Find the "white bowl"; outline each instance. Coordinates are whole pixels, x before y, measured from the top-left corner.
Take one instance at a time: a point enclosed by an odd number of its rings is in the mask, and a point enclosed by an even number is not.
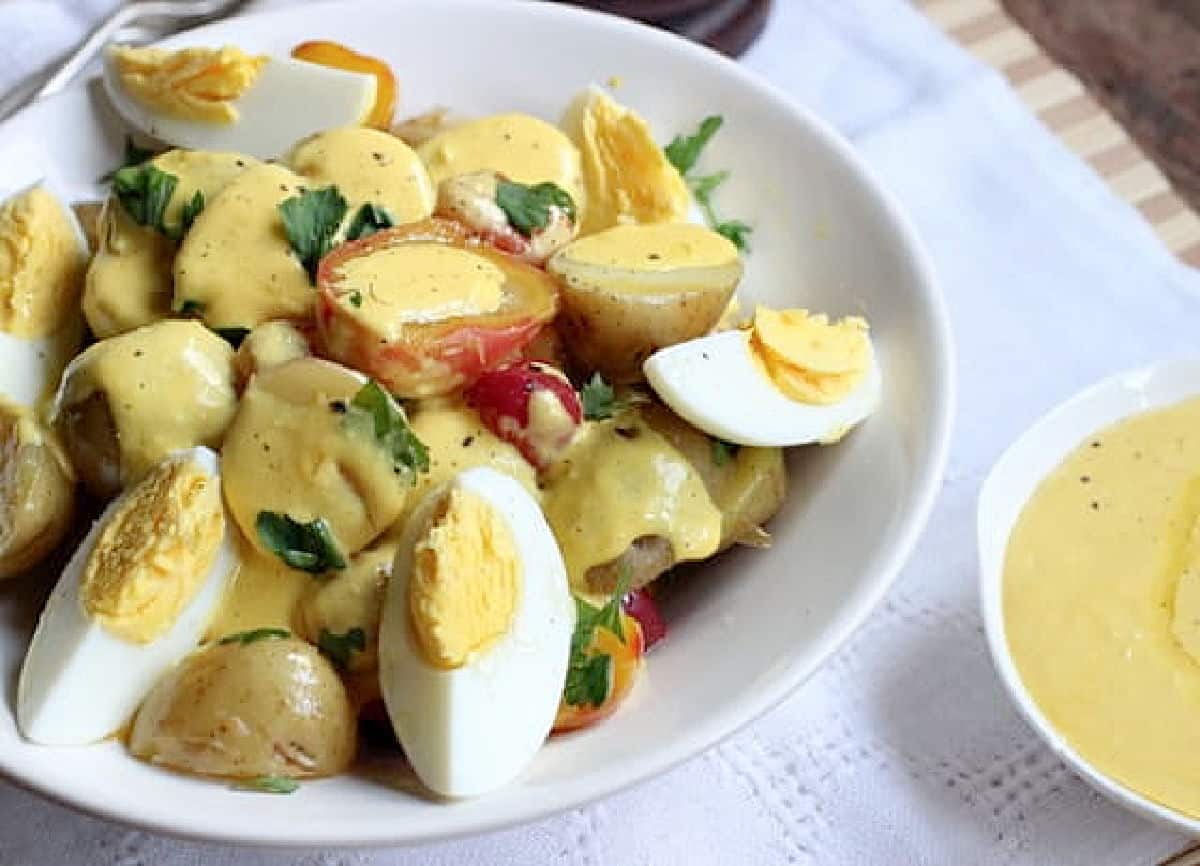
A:
[[[137,762],[115,744],[69,750],[29,746],[18,737],[11,715],[11,691],[37,607],[33,585],[0,586],[0,668],[11,688],[0,710],[0,770],[20,783],[88,811],[177,834],[242,842],[321,845],[415,842],[492,829],[579,805],[668,768],[718,741],[783,699],[819,666],[867,616],[906,559],[924,523],[941,481],[952,414],[953,374],[947,315],[927,262],[909,226],[844,142],[826,126],[732,62],[660,31],[560,4],[422,0],[405,3],[367,2],[304,6],[215,25],[173,41],[214,44],[229,41],[251,50],[282,53],[302,40],[327,37],[387,59],[398,72],[405,114],[443,103],[469,113],[517,109],[556,119],[572,95],[589,83],[622,77],[617,96],[643,111],[662,140],[694,128],[707,113],[724,113],[727,122],[704,157],[704,168],[733,171],[718,200],[722,212],[755,224],[744,287],[749,299],[868,316],[873,326],[887,391],[879,413],[837,448],[793,452],[793,493],[773,525],[775,550],[735,552],[706,568],[693,569],[665,607],[673,634],[649,661],[647,675],[615,718],[591,730],[551,741],[522,780],[494,795],[466,802],[433,802],[356,775],[309,783],[287,798],[237,793],[220,783],[183,777]],[[0,128],[2,138],[28,137],[60,165],[71,192],[96,194],[95,179],[120,160],[122,130],[98,96],[79,89],[33,107]]]
[[[1002,597],[1004,560],[1009,538],[1020,513],[1040,482],[1086,438],[1099,430],[1132,415],[1164,407],[1200,395],[1200,360],[1182,360],[1162,363],[1111,377],[1075,395],[1034,424],[1002,455],[983,484],[978,503],[977,522],[982,612],[990,651],[999,676],[1020,712],[1051,749],[1081,777],[1115,802],[1146,817],[1195,836],[1200,836],[1200,822],[1152,801],[1097,770],[1069,744],[1043,714],[1026,689],[1014,664],[1005,632]]]

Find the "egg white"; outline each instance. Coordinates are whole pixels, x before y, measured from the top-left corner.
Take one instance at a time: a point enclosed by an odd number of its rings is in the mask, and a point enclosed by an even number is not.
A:
[[[792,446],[833,441],[873,413],[881,401],[882,375],[872,346],[869,370],[861,383],[840,402],[824,405],[803,403],[790,398],[776,388],[752,360],[747,331],[730,330],[685,342],[657,351],[644,362],[643,371],[651,387],[676,414],[704,432],[731,443],[748,446]]]
[[[271,57],[254,82],[233,104],[239,113],[238,120],[227,124],[192,121],[154,111],[130,95],[121,83],[112,58],[105,57],[103,77],[106,93],[120,115],[138,130],[169,145],[193,149],[242,152],[262,159],[271,159],[283,153],[299,139],[323,130],[360,124],[375,103],[377,82],[373,75],[342,70],[291,58]]]
[[[86,617],[79,596],[81,574],[101,531],[128,493],[111,502],[72,556],[45,605],[22,666],[17,691],[17,723],[23,736],[33,742],[50,745],[82,745],[105,739],[126,724],[159,677],[196,647],[221,599],[237,559],[229,519],[215,559],[197,593],[165,634],[145,645],[122,640]],[[220,478],[217,454],[202,446],[172,454],[169,460],[195,460],[209,476]]]
[[[15,404],[32,407],[42,398],[52,394],[67,362],[75,355],[82,343],[83,333],[82,310],[74,309],[57,332],[43,337],[28,338],[0,332],[0,398]],[[19,140],[0,145],[0,205],[40,184],[55,198],[66,214],[80,250],[85,256],[88,252],[86,236],[63,190],[63,186],[54,169],[29,142]]]
[[[469,470],[431,492],[417,508],[405,528],[383,607],[379,638],[381,691],[396,733],[416,774],[433,792],[452,797],[474,796],[499,788],[520,774],[543,744],[553,725],[565,681],[575,614],[561,553],[537,503],[517,481],[495,470],[484,467]],[[456,670],[440,670],[426,663],[410,625],[409,583],[413,566],[413,547],[427,528],[433,512],[451,485],[482,497],[508,522],[520,561],[521,591],[511,630],[494,645]]]

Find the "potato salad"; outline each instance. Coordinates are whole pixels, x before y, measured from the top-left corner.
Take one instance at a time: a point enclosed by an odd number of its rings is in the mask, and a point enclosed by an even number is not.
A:
[[[116,737],[133,758],[249,791],[289,794],[304,780],[351,771],[366,751],[400,751],[422,785],[445,798],[479,796],[517,780],[550,736],[587,728],[615,713],[642,677],[647,652],[666,637],[659,579],[680,563],[706,561],[735,545],[769,546],[768,524],[786,498],[785,447],[834,444],[878,406],[882,380],[866,320],[740,304],[737,295],[754,227],[718,211],[715,195],[728,173],[701,162],[723,118],[701,118],[666,143],[606,86],[565,97],[559,119],[509,112],[470,117],[439,109],[393,123],[401,88],[386,63],[333,42],[306,42],[280,58],[229,46],[109,49],[103,70],[106,94],[129,128],[125,164],[112,169],[104,203],[72,202],[32,141],[8,147],[0,185],[0,576],[53,586],[27,650],[13,707],[23,737],[44,746],[81,746]]]

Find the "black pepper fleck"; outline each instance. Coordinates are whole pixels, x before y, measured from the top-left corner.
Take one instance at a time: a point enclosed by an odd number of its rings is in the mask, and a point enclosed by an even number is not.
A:
[[[347,412],[347,406],[345,402],[341,400],[334,400],[329,403],[330,410],[338,414],[343,414]]]
[[[1079,478],[1080,482],[1085,484],[1090,483],[1091,479],[1090,475],[1083,475]]]
[[[475,439],[474,435],[468,435],[462,440],[461,447],[465,448],[470,447],[473,443]]]
[[[1092,509],[1096,511],[1100,510],[1100,502],[1093,500],[1090,504]]]

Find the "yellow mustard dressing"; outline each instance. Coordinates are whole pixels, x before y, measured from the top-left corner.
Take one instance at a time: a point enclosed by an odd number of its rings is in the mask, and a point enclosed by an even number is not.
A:
[[[1200,643],[1200,620],[1192,591],[1197,568],[1196,526],[1200,516],[1200,400],[1190,400],[1173,407],[1132,417],[1086,439],[1042,482],[1022,512],[1009,541],[1004,569],[1003,604],[1006,635],[1019,675],[1043,713],[1077,751],[1102,772],[1160,803],[1200,818],[1200,663],[1188,652]]]
[[[104,397],[113,421],[120,453],[120,472],[123,485],[137,481],[173,451],[201,444],[216,447],[235,412],[237,401],[233,383],[233,352],[227,342],[195,321],[165,320],[94,344],[73,360],[66,371],[55,409],[60,414],[98,394]]]
[[[525,114],[512,113],[485,117],[451,127],[423,143],[417,150],[435,187],[447,178],[482,170],[493,170],[514,181],[529,184],[552,181],[568,192],[578,207],[582,206],[584,194],[579,152],[569,138],[559,129],[541,119]]]
[[[94,334],[103,339],[167,317],[171,311],[173,284],[172,269],[178,245],[155,227],[141,226],[133,221],[114,197],[109,197],[102,214],[99,247],[88,268],[83,298],[84,314]],[[179,229],[183,209],[198,193],[207,205],[245,169],[259,164],[256,159],[238,153],[174,149],[155,156],[149,163],[174,177],[178,181],[164,214],[164,224],[171,229]]]
[[[47,336],[57,331],[76,308],[84,277],[87,259],[68,213],[55,196],[39,184],[0,205],[0,330],[17,336],[31,338]]]
[[[287,567],[277,556],[260,553],[238,533],[238,549],[240,562],[229,586],[206,632],[206,641],[218,640],[228,635],[259,628],[275,627],[294,631],[297,605],[314,582],[313,576]]]
[[[487,259],[471,251],[438,243],[404,243],[378,250],[368,255],[351,257],[337,269],[341,287],[347,292],[341,298],[346,311],[386,339],[397,339],[404,324],[435,322],[455,317],[485,314],[496,311],[504,300],[505,272]]]
[[[606,564],[622,554],[636,538],[657,535],[670,541],[676,562],[707,558],[717,551],[721,540],[722,518],[695,469],[664,437],[640,421],[618,419],[587,425],[544,483],[543,509],[562,551],[571,583],[578,589],[587,588],[586,573],[591,567]]]
[[[346,199],[352,211],[367,203],[385,208],[397,225],[424,219],[432,213],[435,197],[433,186],[419,157],[407,144],[387,133],[364,127],[350,127],[323,132],[303,140],[294,147],[286,161],[295,172],[311,181],[314,186],[336,185]]]
[[[234,102],[252,87],[269,59],[266,55],[252,56],[233,46],[217,48],[187,48],[174,51],[154,48],[114,46],[109,49],[109,58],[122,85],[133,98],[152,110],[181,119],[214,124],[232,124],[240,118]]]
[[[634,111],[618,103],[600,89],[593,87],[581,94],[567,111],[563,124],[569,136],[579,149],[587,198],[581,204],[583,234],[590,234],[624,222],[647,223],[680,221],[686,219],[691,199],[686,183],[665,155],[645,120]]]
[[[208,326],[220,328],[241,327],[251,328],[270,319],[302,319],[310,316],[315,294],[303,267],[291,250],[278,208],[281,201],[299,194],[304,180],[287,169],[271,164],[262,164],[246,169],[205,207],[182,242],[174,264],[174,308],[181,309],[188,303],[196,306]]]
[[[662,223],[650,225],[619,225],[575,240],[558,255],[581,264],[624,269],[641,273],[655,273],[729,266],[739,261],[739,251],[728,239],[702,226],[690,223]],[[657,291],[660,287],[654,283],[630,282],[631,287],[642,286],[641,291]]]

